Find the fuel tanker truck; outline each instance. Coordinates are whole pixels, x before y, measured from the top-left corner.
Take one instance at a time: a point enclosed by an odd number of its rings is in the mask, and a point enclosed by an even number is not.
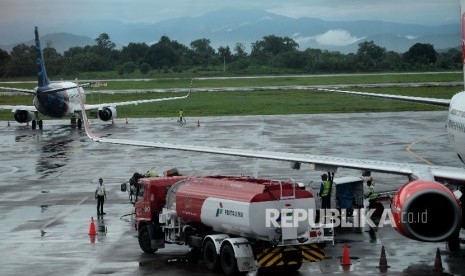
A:
[[[280,181],[234,176],[207,176],[203,177],[173,176],[139,178],[138,197],[135,203],[135,228],[138,232],[139,245],[144,252],[153,253],[169,244],[185,245],[192,248],[191,252],[202,257],[206,267],[213,271],[223,271],[227,276],[258,269],[284,271],[297,271],[304,262],[317,262],[325,257],[325,244],[333,241],[334,237],[329,229],[309,223],[307,219],[301,219],[302,215],[297,219],[297,209],[315,212],[315,200],[310,192],[299,188],[294,181]]]

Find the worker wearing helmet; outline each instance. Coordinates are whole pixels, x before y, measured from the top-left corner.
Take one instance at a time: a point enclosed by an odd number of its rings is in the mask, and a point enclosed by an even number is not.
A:
[[[322,209],[327,209],[331,208],[331,195],[332,183],[328,178],[327,174],[322,174],[321,177],[322,181],[320,187],[320,194],[322,201]]]

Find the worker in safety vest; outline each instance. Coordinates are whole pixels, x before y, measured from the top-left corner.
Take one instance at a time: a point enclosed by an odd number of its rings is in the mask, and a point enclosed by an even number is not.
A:
[[[95,193],[95,198],[97,201],[97,215],[104,215],[106,214],[103,210],[104,201],[107,197],[104,184],[103,183],[103,179],[101,178],[99,178],[99,183],[97,186]]]
[[[158,177],[158,173],[156,169],[151,169],[153,170],[148,170],[146,174],[147,177]]]
[[[369,201],[369,208],[372,209],[376,208],[376,206],[377,194],[376,194],[374,185],[375,183],[372,177],[368,181],[367,179],[368,192],[366,196],[366,197]]]
[[[183,111],[182,108],[179,112],[179,122],[183,122],[184,118],[183,120]]]
[[[331,208],[331,195],[332,185],[332,181],[328,180],[328,178],[327,174],[322,174],[321,177],[322,181],[320,187],[320,194],[322,201],[322,209],[327,209]]]

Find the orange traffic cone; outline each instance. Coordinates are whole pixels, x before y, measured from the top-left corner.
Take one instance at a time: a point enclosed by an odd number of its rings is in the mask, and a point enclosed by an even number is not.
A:
[[[442,262],[439,248],[437,248],[436,256],[434,266],[433,271],[438,272],[442,272],[444,269],[442,265]]]
[[[200,127],[200,123],[198,118],[197,127]]]
[[[92,244],[94,244],[96,240],[96,235],[89,235],[91,245]]]
[[[389,267],[387,263],[387,259],[386,257],[384,245],[383,244],[381,251],[380,260],[379,262],[379,266],[380,272],[386,272]]]
[[[345,243],[344,246],[343,253],[341,261],[341,265],[344,266],[350,266],[351,264],[350,258],[349,251],[347,243]]]
[[[96,231],[93,217],[91,217],[91,223],[89,228],[89,232],[88,235],[97,235]]]

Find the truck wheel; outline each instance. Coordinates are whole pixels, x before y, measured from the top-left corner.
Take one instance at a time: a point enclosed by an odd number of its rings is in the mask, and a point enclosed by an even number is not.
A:
[[[295,273],[301,268],[302,264],[300,261],[299,263],[285,266],[284,268],[283,266],[283,272],[286,273],[292,274]]]
[[[238,272],[237,262],[234,251],[232,247],[228,242],[227,244],[225,244],[221,250],[220,256],[221,260],[221,265],[224,273],[229,276],[234,275],[236,275]]]
[[[145,225],[140,228],[138,236],[138,239],[140,247],[145,253],[153,253],[157,251],[157,249],[155,249],[151,248],[151,243],[149,235],[147,226]]]
[[[219,258],[217,253],[216,255],[216,248],[212,240],[208,239],[205,243],[203,247],[203,257],[205,265],[209,270],[214,271],[218,271],[220,263]]]

